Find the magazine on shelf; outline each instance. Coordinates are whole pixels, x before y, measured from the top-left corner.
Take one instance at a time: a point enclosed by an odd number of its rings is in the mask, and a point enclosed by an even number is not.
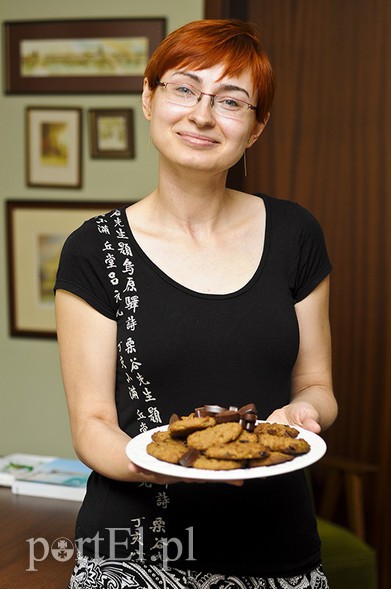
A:
[[[13,453],[0,458],[0,486],[11,486],[14,479],[31,474],[35,470],[41,465],[54,460],[57,457],[51,456],[36,455],[23,453]]]
[[[62,499],[69,500],[82,501],[85,495],[87,482],[91,470],[77,459],[69,459],[57,458],[41,466],[29,474],[22,477],[15,478],[12,484],[12,492],[16,494]]]

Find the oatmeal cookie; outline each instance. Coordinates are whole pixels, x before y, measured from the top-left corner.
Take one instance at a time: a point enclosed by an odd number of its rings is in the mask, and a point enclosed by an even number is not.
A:
[[[310,449],[310,446],[307,441],[301,438],[293,438],[282,436],[277,436],[269,434],[262,434],[258,436],[258,441],[263,444],[272,451],[276,451],[289,454],[296,455],[308,453]]]
[[[147,445],[146,449],[147,453],[156,458],[160,460],[174,464],[179,464],[180,459],[186,454],[187,450],[185,445],[181,446],[163,442],[152,442]]]
[[[233,441],[238,438],[243,429],[240,424],[236,422],[231,423],[222,423],[210,428],[195,432],[188,436],[187,441],[188,446],[203,451],[212,446],[220,445],[229,442]]]
[[[231,470],[243,467],[246,463],[246,461],[234,460],[224,460],[209,458],[203,455],[197,458],[193,464],[193,468],[201,469],[214,470]]]
[[[157,431],[152,434],[151,439],[156,442],[170,444],[180,446],[185,446],[186,444],[186,440],[181,438],[173,438],[168,430],[164,430],[162,431]]]
[[[216,423],[213,417],[208,416],[204,417],[187,417],[177,420],[173,422],[169,425],[169,431],[172,437],[179,438],[185,438],[189,435],[199,430],[203,430],[210,427],[215,425]]]
[[[256,434],[254,432],[250,432],[245,430],[243,430],[237,439],[237,441],[244,442],[258,442],[258,438]]]
[[[235,441],[227,444],[212,446],[205,450],[205,455],[210,458],[238,460],[245,459],[253,459],[267,456],[269,452],[265,446],[260,443]]]
[[[258,424],[255,428],[254,433],[259,435],[264,434],[268,434],[278,436],[290,437],[295,438],[298,436],[299,432],[296,428],[288,425],[279,423],[274,423],[264,422]]]
[[[249,468],[263,466],[269,466],[277,464],[284,463],[290,461],[294,459],[294,455],[280,452],[270,452],[267,456],[259,458],[252,459],[248,461]]]

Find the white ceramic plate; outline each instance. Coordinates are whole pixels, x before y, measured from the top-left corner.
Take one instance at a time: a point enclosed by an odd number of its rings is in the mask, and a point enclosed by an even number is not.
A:
[[[275,465],[250,468],[242,468],[226,471],[215,471],[185,467],[178,465],[162,461],[150,455],[146,451],[146,447],[151,441],[151,437],[154,432],[166,430],[168,425],[149,430],[135,437],[127,444],[126,451],[128,458],[138,466],[156,473],[176,477],[210,481],[224,481],[249,479],[274,476],[291,472],[304,468],[318,461],[325,453],[327,448],[324,440],[319,436],[307,430],[294,426],[300,432],[298,437],[303,438],[310,444],[311,450],[306,454],[295,457],[292,461]]]

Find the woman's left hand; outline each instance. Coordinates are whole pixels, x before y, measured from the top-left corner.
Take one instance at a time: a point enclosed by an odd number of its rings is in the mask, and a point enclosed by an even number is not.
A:
[[[321,432],[320,419],[319,413],[316,410],[310,403],[302,401],[293,401],[292,403],[274,411],[267,419],[267,421],[272,422],[284,423],[291,425],[296,425],[317,434]]]

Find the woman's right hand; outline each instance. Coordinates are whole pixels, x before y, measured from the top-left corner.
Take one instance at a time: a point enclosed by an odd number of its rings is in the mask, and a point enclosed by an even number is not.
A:
[[[183,479],[176,477],[161,474],[153,472],[138,466],[130,461],[128,467],[131,474],[131,478],[132,482],[145,483],[150,483],[163,485],[172,484],[180,482],[183,482]]]
[[[179,483],[197,483],[220,482],[236,486],[243,486],[243,480],[217,481],[212,481],[201,479],[196,479],[176,477],[157,473],[141,468],[130,461],[128,468],[132,475],[132,479],[134,482],[145,483],[150,483],[163,485]]]

